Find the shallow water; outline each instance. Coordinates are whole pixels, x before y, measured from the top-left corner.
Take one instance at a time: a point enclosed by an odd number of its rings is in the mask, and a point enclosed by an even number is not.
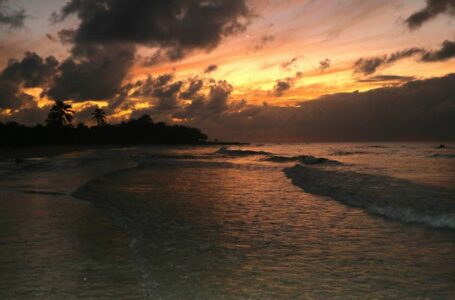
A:
[[[355,196],[361,194],[368,203],[384,201],[385,189],[393,189],[395,184],[406,191],[402,197],[414,197],[410,190],[420,189],[433,196],[445,193],[444,208],[446,212],[453,208],[455,179],[454,148],[437,149],[427,144],[293,144],[233,147],[217,152],[218,147],[138,148],[114,150],[101,150],[64,156],[43,163],[29,162],[21,167],[9,162],[4,164],[4,179],[0,184],[3,194],[20,193],[22,206],[33,206],[33,198],[48,199],[67,197],[60,219],[46,215],[42,220],[58,220],[41,231],[53,235],[52,227],[59,228],[55,241],[65,238],[71,241],[76,239],[72,227],[93,226],[85,235],[78,235],[78,244],[86,244],[104,253],[103,257],[93,258],[93,272],[102,284],[87,287],[85,291],[115,298],[136,297],[172,299],[203,299],[374,298],[455,298],[455,231],[449,227],[435,228],[429,223],[408,223],[398,217],[392,219],[344,204],[334,190],[324,193],[317,189],[307,191],[287,177],[283,169],[301,163],[311,178],[318,176],[329,185],[335,184],[328,174],[363,174],[367,179],[359,182],[348,177],[353,183],[346,188]],[[49,295],[56,290],[61,295],[77,286],[70,279],[64,280],[58,291],[50,281],[39,281],[31,287],[21,285],[37,276],[37,270],[25,272],[28,266],[39,263],[46,270],[40,259],[53,257],[52,249],[57,243],[43,244],[46,237],[20,236],[20,241],[44,255],[24,260],[14,258],[7,268],[2,263],[2,273],[14,274],[8,285],[23,295],[35,289]],[[59,269],[81,268],[83,264],[65,257],[85,257],[86,253],[70,247],[61,247],[58,261],[48,271],[49,276],[60,276]],[[322,163],[307,165],[308,159],[276,163],[265,160],[271,156],[299,157],[303,155],[321,156],[341,163]],[[89,218],[72,207],[83,204],[70,196],[88,200],[100,209]],[[97,222],[109,214],[114,223],[126,233],[128,240],[113,228],[108,230]],[[413,205],[413,200],[396,197],[387,204],[399,209]],[[371,186],[372,194],[365,194],[359,184],[372,184],[371,175],[388,184]],[[432,204],[432,210],[426,211],[422,205],[414,208],[431,217],[437,216],[439,206]],[[9,252],[21,247],[14,239],[5,239]],[[108,247],[102,240],[116,237],[116,247]],[[11,225],[19,222],[1,214],[1,220]],[[11,227],[3,231],[3,235],[18,236]],[[38,218],[23,217],[29,224],[40,223]],[[59,222],[68,223],[70,214],[73,226],[59,227]],[[90,235],[91,231],[104,233],[97,239]],[[15,208],[11,213],[15,219],[22,209]],[[62,171],[73,174],[62,180]],[[9,207],[3,196],[0,206]],[[8,261],[10,255],[4,253],[1,257]],[[119,284],[121,275],[129,279]],[[129,245],[129,254],[125,254],[125,245]]]

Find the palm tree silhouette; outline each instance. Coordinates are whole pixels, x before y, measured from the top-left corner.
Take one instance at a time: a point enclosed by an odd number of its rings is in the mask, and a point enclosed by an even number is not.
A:
[[[96,121],[98,127],[104,126],[107,124],[106,121],[106,115],[105,111],[97,107],[92,113],[91,115],[93,120]]]
[[[70,104],[66,104],[62,101],[55,101],[55,103],[50,110],[48,116],[46,120],[46,125],[51,126],[62,127],[71,125],[72,122],[74,118],[74,110],[72,110],[72,106]]]

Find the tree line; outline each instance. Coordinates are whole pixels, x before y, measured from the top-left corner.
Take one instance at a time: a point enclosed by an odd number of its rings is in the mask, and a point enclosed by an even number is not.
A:
[[[0,123],[0,146],[5,147],[15,147],[45,145],[118,145],[145,144],[198,144],[206,142],[208,137],[197,128],[179,125],[168,125],[163,122],[159,122],[155,123],[149,115],[144,115],[137,119],[132,119],[116,124],[108,124],[106,120],[106,114],[104,110],[100,108],[95,108],[91,115],[97,126],[89,127],[82,123],[80,123],[74,126],[74,111],[71,105],[58,100],[51,108],[45,121],[45,125],[28,126],[22,125],[16,122]]]

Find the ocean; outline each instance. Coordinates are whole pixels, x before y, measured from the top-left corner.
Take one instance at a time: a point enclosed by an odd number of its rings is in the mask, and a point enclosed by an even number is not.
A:
[[[388,299],[392,298],[421,299],[455,299],[455,145],[447,143],[445,149],[430,143],[302,143],[298,144],[254,144],[243,146],[132,147],[81,151],[55,157],[0,162],[0,299],[42,298],[153,299]]]

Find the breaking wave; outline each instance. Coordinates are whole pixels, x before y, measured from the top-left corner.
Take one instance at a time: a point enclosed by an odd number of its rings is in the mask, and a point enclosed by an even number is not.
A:
[[[267,158],[263,159],[266,161],[281,163],[282,162],[300,162],[301,164],[308,165],[328,164],[337,165],[341,164],[341,163],[335,160],[333,160],[321,157],[315,157],[310,155],[294,156],[289,157],[285,156],[276,156],[272,155]]]
[[[234,156],[245,156],[264,155],[270,155],[271,153],[263,151],[244,150],[236,149],[229,149],[228,147],[224,146],[217,150],[216,153],[225,155]]]
[[[299,186],[306,192],[322,196],[326,196],[348,205],[362,208],[371,213],[406,222],[423,224],[428,226],[455,229],[455,198],[451,191],[440,188],[424,186],[401,179],[377,175],[364,174],[348,171],[325,169],[297,165],[284,170],[285,174],[292,180],[293,184]]]

